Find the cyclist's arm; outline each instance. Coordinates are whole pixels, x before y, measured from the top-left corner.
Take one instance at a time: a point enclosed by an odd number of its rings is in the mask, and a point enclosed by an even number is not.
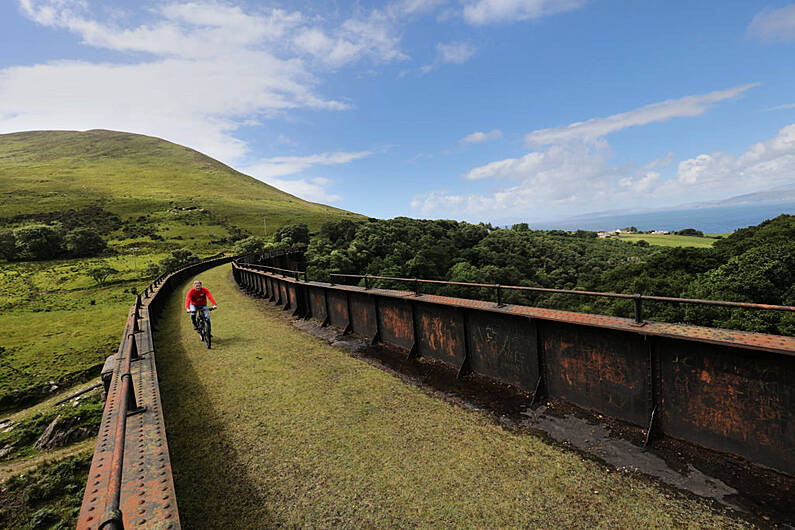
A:
[[[214,306],[217,305],[215,301],[209,291],[205,287],[205,292],[207,296]]]
[[[186,297],[185,306],[185,310],[189,312],[190,312],[190,291],[188,291],[188,293]]]

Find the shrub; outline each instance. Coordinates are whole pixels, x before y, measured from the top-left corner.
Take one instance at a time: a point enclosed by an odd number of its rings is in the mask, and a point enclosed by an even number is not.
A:
[[[86,273],[100,285],[104,283],[104,282],[109,276],[118,272],[117,270],[109,266],[105,265],[102,265],[88,270]]]
[[[52,225],[30,225],[15,229],[13,235],[16,241],[16,250],[19,257],[23,259],[34,260],[42,260],[55,258],[62,253],[63,239],[60,233],[60,226]]]
[[[249,236],[236,242],[233,247],[234,253],[239,255],[254,254],[261,253],[264,249],[265,245],[265,241],[261,238],[253,236]]]
[[[87,257],[96,256],[102,253],[107,247],[106,242],[98,232],[92,229],[86,228],[77,228],[65,234],[64,241],[66,250],[71,257]]]
[[[13,232],[10,230],[0,230],[0,259],[4,259],[10,261],[16,257],[16,239]]]

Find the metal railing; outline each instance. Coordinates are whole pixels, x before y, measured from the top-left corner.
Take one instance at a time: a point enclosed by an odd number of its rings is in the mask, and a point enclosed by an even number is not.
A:
[[[682,298],[646,295],[559,289],[523,286],[463,282],[382,276],[330,273],[332,284],[334,278],[350,278],[364,281],[364,289],[370,289],[370,280],[382,280],[411,283],[413,284],[413,291],[416,296],[420,296],[420,284],[449,285],[477,288],[495,289],[495,301],[498,307],[504,307],[502,290],[533,292],[549,294],[560,294],[633,300],[634,309],[634,323],[641,326],[644,322],[643,315],[643,301],[692,304],[747,309],[795,312],[795,306],[787,306],[738,302]]]

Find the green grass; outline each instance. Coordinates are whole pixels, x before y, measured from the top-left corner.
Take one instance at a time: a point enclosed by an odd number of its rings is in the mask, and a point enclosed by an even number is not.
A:
[[[151,254],[137,257],[138,274],[134,269],[132,256],[6,264],[0,271],[0,289],[4,294],[0,304],[0,327],[2,331],[0,357],[0,412],[35,402],[48,396],[52,381],[60,387],[80,382],[97,376],[106,357],[117,350],[129,308],[134,301],[131,289],[141,290],[147,283],[139,273],[148,263],[161,259],[165,254]],[[102,261],[119,271],[106,285],[98,286],[85,272]]]
[[[167,304],[156,340],[166,426],[182,522],[186,528],[338,527],[627,527],[731,527],[745,524],[726,517],[708,504],[615,471],[533,436],[503,430],[489,414],[464,409],[437,398],[290,326],[279,309],[243,296],[229,279],[229,265],[201,274],[220,306],[213,314],[214,348],[208,352],[202,345],[181,308],[184,284]]]
[[[336,208],[304,201],[248,176],[194,150],[153,137],[112,131],[94,130],[85,132],[63,131],[39,131],[0,135],[0,207],[5,217],[26,213],[35,213],[82,207],[99,203],[125,220],[148,214],[171,217],[172,224],[177,224],[181,215],[170,213],[174,207],[198,207],[207,209],[212,216],[203,219],[215,232],[225,232],[220,223],[228,223],[260,235],[265,215],[271,232],[283,224],[305,222],[316,229],[323,221],[360,216]],[[206,239],[207,228],[195,227],[191,235]]]
[[[707,248],[712,247],[716,239],[711,237],[706,237],[684,236],[669,234],[621,234],[619,238],[633,243],[642,240],[647,241],[650,245],[672,247],[692,247]]]
[[[79,512],[91,461],[91,450],[54,462],[48,462],[23,475],[16,475],[0,484],[0,528],[17,529],[52,529],[63,530],[74,528]]]

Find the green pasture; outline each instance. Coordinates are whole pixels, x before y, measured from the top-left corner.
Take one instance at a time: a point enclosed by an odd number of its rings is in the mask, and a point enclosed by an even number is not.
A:
[[[674,247],[686,247],[711,248],[716,240],[715,235],[702,237],[688,236],[684,236],[669,234],[637,234],[630,233],[626,234],[620,234],[619,239],[635,243],[640,240],[645,240],[651,245],[657,246]]]
[[[0,411],[12,409],[47,397],[53,380],[58,387],[74,384],[98,375],[105,358],[116,351],[129,308],[134,301],[133,289],[141,291],[148,283],[141,272],[149,263],[160,261],[166,254],[144,254],[136,257],[138,270],[136,274],[132,255],[118,255],[113,257],[35,262],[7,263],[0,269],[0,290],[5,294],[0,301],[0,327],[2,331],[0,358]],[[104,263],[119,271],[108,279],[105,285],[99,285],[85,273],[91,268]]]

